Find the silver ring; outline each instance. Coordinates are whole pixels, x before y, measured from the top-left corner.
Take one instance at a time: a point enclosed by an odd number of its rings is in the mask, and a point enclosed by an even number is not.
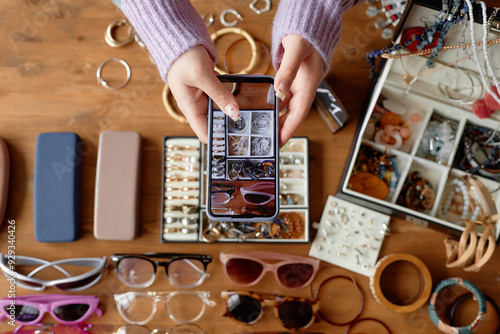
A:
[[[130,67],[127,62],[121,59],[117,58],[111,58],[101,63],[97,71],[97,82],[105,88],[107,89],[116,90],[120,89],[127,85],[130,80],[131,76],[131,71]],[[104,66],[111,61],[113,61],[121,63],[125,68],[127,72],[127,76],[125,81],[120,85],[115,87],[109,85],[101,76],[101,72]]]
[[[226,21],[225,16],[230,13],[231,13],[236,16],[239,20],[243,21],[243,17],[237,11],[233,9],[228,9],[224,11],[223,11],[220,16],[220,20],[223,25],[227,27],[232,27],[238,24],[238,20],[236,20],[229,22]]]

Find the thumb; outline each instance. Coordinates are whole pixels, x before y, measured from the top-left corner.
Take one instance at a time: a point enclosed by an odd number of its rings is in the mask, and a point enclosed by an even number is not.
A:
[[[205,92],[222,111],[235,121],[239,120],[241,116],[238,103],[235,97],[231,93],[222,83],[215,74],[207,75],[200,79],[198,87]]]
[[[275,80],[275,84],[276,96],[280,98],[283,102],[290,89],[304,58],[306,58],[309,52],[308,48],[304,47],[304,42],[301,36],[295,35],[290,35],[283,38],[282,44],[284,49],[283,56],[280,67],[276,73]]]

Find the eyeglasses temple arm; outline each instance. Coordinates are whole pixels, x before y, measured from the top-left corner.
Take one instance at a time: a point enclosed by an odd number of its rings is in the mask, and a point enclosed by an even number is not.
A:
[[[276,254],[272,252],[262,251],[250,251],[252,252],[247,252],[246,255],[251,256],[255,256],[259,258],[259,259],[268,260],[293,260],[302,261],[306,260],[310,262],[318,262],[319,264],[319,260],[313,258],[293,255],[289,254],[284,254],[282,253]]]
[[[182,260],[186,262],[194,269],[199,273],[203,273],[206,271],[202,270],[201,270],[188,259],[184,259]]]

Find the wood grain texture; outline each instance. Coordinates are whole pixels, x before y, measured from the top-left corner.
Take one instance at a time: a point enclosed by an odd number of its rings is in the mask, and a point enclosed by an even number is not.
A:
[[[190,127],[171,120],[163,106],[161,96],[163,84],[146,51],[134,44],[115,49],[108,46],[103,38],[108,23],[123,16],[109,0],[0,0],[0,35],[2,39],[0,58],[0,135],[8,144],[12,162],[8,206],[4,219],[15,220],[16,253],[51,260],[66,258],[108,256],[116,252],[193,252],[210,254],[215,258],[208,268],[211,276],[198,290],[210,290],[218,306],[208,310],[198,323],[209,333],[229,333],[284,330],[270,311],[266,312],[262,321],[251,327],[239,325],[220,315],[225,311],[220,295],[221,289],[242,289],[230,284],[224,276],[218,255],[222,251],[248,251],[256,248],[302,255],[308,255],[310,245],[234,244],[160,244],[162,136],[195,136]],[[370,86],[369,68],[365,60],[365,52],[387,45],[365,13],[368,4],[359,4],[344,15],[342,38],[333,58],[328,81],[352,117],[344,128],[333,136],[313,109],[295,136],[308,136],[310,141],[310,221],[319,221],[327,196],[337,192],[350,152],[365,98]],[[75,131],[85,143],[82,158],[82,236],[77,242],[61,244],[35,242],[33,231],[33,170],[36,137],[40,132]],[[141,177],[140,236],[131,242],[116,242],[96,240],[93,235],[94,190],[99,134],[105,130],[140,131],[143,139],[142,173]],[[459,276],[474,282],[484,292],[500,303],[500,253],[499,249],[479,273],[466,273],[460,269],[447,269],[444,265],[446,259],[443,242],[447,235],[397,219],[391,219],[391,233],[384,241],[380,256],[398,252],[409,253],[420,258],[429,268],[434,284],[445,278]],[[238,25],[269,46],[271,26],[278,1],[272,1],[272,11],[258,16],[247,7],[251,0],[192,0],[193,4],[200,14],[216,13],[216,20],[209,32],[222,28],[218,15],[227,8],[237,9],[246,20]],[[394,333],[439,333],[429,318],[425,306],[411,314],[397,314],[381,307],[370,294],[367,277],[352,273],[365,293],[367,305],[361,317],[372,317],[384,321]],[[101,318],[94,317],[89,320],[99,326],[97,332],[112,333],[117,326],[124,324],[115,307],[111,294],[126,291],[110,267],[104,281],[81,294],[94,294],[98,296],[105,311]],[[117,91],[106,90],[96,83],[96,71],[100,63],[111,57],[124,58],[132,67],[132,79],[126,87]],[[298,296],[310,296],[308,289],[290,292],[280,288],[272,275],[268,275],[253,291]],[[350,275],[347,271],[323,262],[311,289],[315,289],[324,278],[335,274]],[[163,306],[159,305],[157,313],[149,327],[169,329],[175,323],[167,317]],[[245,67],[249,60],[243,41],[240,48],[234,48],[234,67]],[[344,333],[347,327],[333,327],[320,320],[308,329],[328,333]],[[160,271],[157,280],[149,289],[158,291],[173,290],[166,279],[165,273]],[[5,221],[0,230],[0,251],[7,252],[8,225]],[[0,296],[6,296],[9,287],[7,280],[0,279]],[[123,74],[118,67],[109,72],[117,81]],[[4,320],[0,325],[1,332],[13,329]],[[33,292],[17,287],[16,294],[23,295]],[[51,288],[43,293],[58,293]],[[54,322],[48,315],[47,322]],[[496,0],[487,2],[493,6]]]

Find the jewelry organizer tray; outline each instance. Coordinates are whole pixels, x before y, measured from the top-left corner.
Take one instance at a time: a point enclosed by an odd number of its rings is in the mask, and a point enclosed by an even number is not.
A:
[[[162,242],[254,242],[305,243],[309,242],[309,176],[308,153],[308,138],[302,137],[292,138],[279,152],[280,165],[280,190],[280,212],[278,218],[272,221],[259,223],[215,222],[209,220],[206,215],[206,152],[207,146],[203,144],[195,137],[164,137],[162,185]]]
[[[472,112],[472,103],[485,95],[471,48],[457,48],[439,52],[433,68],[426,67],[427,56],[411,56],[382,60],[379,73],[366,104],[365,115],[360,122],[355,143],[337,196],[357,204],[428,227],[458,236],[464,231],[465,225],[461,220],[478,220],[490,218],[476,183],[484,184],[497,209],[500,209],[500,155],[494,143],[500,141],[500,110],[495,111],[488,119],[481,119]],[[422,27],[424,21],[433,22],[440,9],[429,1],[413,1],[409,5],[398,31],[396,43],[409,28]],[[471,38],[468,20],[465,28],[463,23],[455,23],[446,35],[445,44],[450,46],[471,43]],[[481,12],[476,10],[474,26],[476,41],[481,41],[483,32]],[[491,60],[500,59],[500,47],[489,47],[487,51]],[[496,221],[495,237],[498,242],[500,230],[500,222]],[[491,29],[488,39],[499,38],[500,34]]]

